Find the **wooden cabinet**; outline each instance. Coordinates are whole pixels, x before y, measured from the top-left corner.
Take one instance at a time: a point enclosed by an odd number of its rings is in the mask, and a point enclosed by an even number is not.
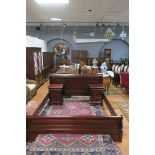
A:
[[[111,49],[104,49],[104,60],[106,63],[109,69],[111,66]]]
[[[47,81],[49,78],[50,71],[51,71],[49,67],[46,67],[42,69],[42,73],[44,81]]]
[[[71,54],[72,63],[80,63],[78,62],[83,61],[87,66],[87,59],[88,51],[77,50],[73,50],[72,49]]]
[[[94,105],[98,104],[103,105],[103,94],[104,88],[102,84],[89,84],[90,93],[91,97],[91,104]]]
[[[51,70],[54,66],[54,53],[52,52],[43,52],[43,67],[45,68],[49,67]]]
[[[54,53],[52,52],[45,52],[41,53],[43,54],[43,67],[42,71],[45,82],[46,81],[49,79],[49,74],[53,72],[54,68]]]
[[[49,90],[49,94],[50,104],[53,105],[62,105],[63,103],[63,84],[50,84],[48,88]]]
[[[41,48],[31,47],[27,47],[26,50],[26,77],[27,79],[31,79],[36,81],[38,88],[43,82],[42,67],[42,61]]]

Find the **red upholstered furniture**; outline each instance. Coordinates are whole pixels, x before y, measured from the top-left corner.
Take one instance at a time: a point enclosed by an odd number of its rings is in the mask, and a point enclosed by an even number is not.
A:
[[[129,89],[129,74],[127,73],[120,73],[120,83],[121,87],[126,88],[128,91]]]

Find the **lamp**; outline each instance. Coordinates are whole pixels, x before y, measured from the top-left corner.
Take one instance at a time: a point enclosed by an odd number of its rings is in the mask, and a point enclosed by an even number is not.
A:
[[[120,37],[123,41],[126,36],[126,34],[124,30],[124,26],[123,29],[121,33],[120,32]]]
[[[104,36],[106,39],[110,39],[111,40],[115,35],[115,34],[112,30],[110,26],[109,26],[106,31],[104,35]]]

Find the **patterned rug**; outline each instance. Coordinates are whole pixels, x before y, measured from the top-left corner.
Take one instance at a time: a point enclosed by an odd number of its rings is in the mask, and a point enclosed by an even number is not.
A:
[[[107,95],[116,95],[123,94],[127,94],[127,92],[125,88],[121,88],[119,84],[117,87],[111,83],[107,94],[106,90],[105,93]]]
[[[129,95],[125,88],[121,88],[119,84],[117,87],[111,83],[109,89],[108,94],[106,91],[105,94],[108,98],[111,103],[114,102],[116,103],[118,107],[122,112],[127,119],[128,121],[129,119]]]
[[[120,100],[122,101],[116,101],[117,106],[118,106],[124,115],[127,119],[128,121],[129,119],[129,101],[123,100],[125,101]]]
[[[66,134],[48,134],[44,135],[40,135],[36,138],[35,142],[27,144],[27,155],[121,155],[121,152],[117,145],[113,142],[112,138],[108,135],[90,135]]]
[[[101,114],[102,116],[103,114],[103,112],[101,108],[98,107],[100,106],[90,106],[90,104],[88,103],[83,102],[79,101],[76,101],[72,102],[74,101],[68,102],[69,101],[65,101],[64,100],[63,105],[55,105],[51,106],[46,115],[50,115],[51,116],[55,115],[64,116],[69,116],[67,115],[72,116],[95,116],[96,114],[96,112]]]
[[[117,106],[121,111],[129,122],[129,97],[125,94],[120,94],[118,95],[106,95],[108,99],[111,103],[112,105],[112,103],[116,103]]]
[[[94,106],[90,106],[89,102],[83,101],[82,100],[64,99],[63,104],[64,105],[55,105],[49,106],[49,99],[43,108],[40,113],[40,115],[55,116],[103,116],[104,114],[101,106],[98,105]]]

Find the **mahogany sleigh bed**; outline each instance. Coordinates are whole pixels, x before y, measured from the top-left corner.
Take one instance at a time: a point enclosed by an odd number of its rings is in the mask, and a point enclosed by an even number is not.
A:
[[[50,84],[63,84],[62,96],[67,95],[67,96],[74,95],[94,95],[91,100],[92,105],[93,104],[100,104],[100,100],[102,99],[108,108],[111,115],[109,116],[74,116],[40,116],[39,114],[41,110],[45,104],[48,99],[51,99],[51,104],[56,103],[54,104],[59,104],[62,102],[55,102],[56,99],[52,100],[52,93],[57,93],[57,91],[60,92],[56,88],[51,91],[49,87],[49,92],[45,97],[43,101],[39,106],[33,107],[33,113],[29,114],[27,112],[27,118],[26,116],[27,122],[27,141],[32,141],[36,138],[38,134],[58,133],[62,133],[85,134],[110,134],[114,141],[118,141],[121,142],[122,140],[123,130],[122,131],[123,125],[123,118],[122,116],[118,116],[105,96],[102,91],[102,95],[100,90],[103,90],[100,84],[102,84],[102,77],[98,75],[72,75],[74,74],[64,75],[52,74],[50,77]],[[59,96],[55,95],[58,99],[62,100]],[[98,94],[97,98],[94,94]],[[95,85],[93,88],[90,86]]]

